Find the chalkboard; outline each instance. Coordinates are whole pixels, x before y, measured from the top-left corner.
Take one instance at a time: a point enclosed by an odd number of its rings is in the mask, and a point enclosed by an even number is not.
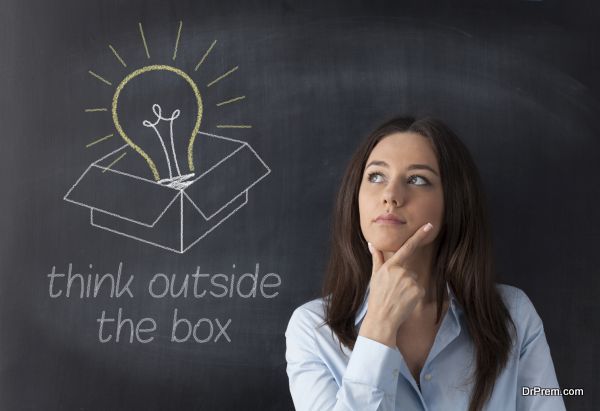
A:
[[[0,209],[0,408],[8,410],[293,410],[285,368],[285,326],[294,308],[318,295],[327,257],[332,204],[343,170],[353,150],[374,126],[396,114],[433,115],[447,122],[467,144],[481,172],[489,203],[498,281],[526,291],[543,320],[559,382],[564,388],[585,388],[584,397],[564,397],[568,409],[593,410],[600,404],[597,316],[600,312],[599,240],[600,100],[597,6],[538,1],[371,2],[369,6],[357,2],[61,1],[9,1],[0,5],[0,91],[2,191]]]

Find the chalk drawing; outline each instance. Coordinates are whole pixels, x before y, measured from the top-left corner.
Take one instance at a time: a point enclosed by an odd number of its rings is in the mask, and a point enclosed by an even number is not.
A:
[[[179,29],[178,29],[176,41],[173,54],[172,60],[175,61],[177,55],[177,51],[180,39],[181,32],[182,28],[182,21],[180,21],[179,24]]]
[[[89,221],[93,227],[167,250],[183,254],[230,218],[248,203],[250,189],[269,174],[271,170],[250,145],[244,141],[200,131],[203,114],[203,102],[197,82],[182,68],[161,64],[141,65],[119,81],[112,98],[111,112],[114,128],[126,143],[90,164],[64,196],[64,200],[89,209]],[[168,175],[161,176],[155,162],[142,148],[140,137],[131,138],[122,127],[120,116],[128,116],[120,111],[119,99],[123,91],[132,80],[151,72],[172,73],[184,80],[194,93],[194,108],[179,106],[169,114],[164,112],[160,104],[154,103],[151,107],[154,118],[141,121],[140,127],[151,128],[159,139],[168,169]],[[184,111],[192,114],[192,128],[187,141],[187,171],[178,162],[177,149],[184,149],[174,140],[183,137],[174,135],[174,123]],[[195,163],[201,157],[193,151],[198,135],[209,150],[201,159],[206,162],[201,169]],[[127,156],[128,152],[140,155],[149,167],[152,176],[137,175],[136,156]],[[181,40],[183,22],[179,21],[178,29],[171,60],[175,61],[182,51]],[[217,122],[220,129],[251,129],[252,125]],[[206,90],[238,70],[238,65],[206,84]],[[150,60],[150,51],[141,21],[138,26],[146,57]],[[192,71],[198,71],[218,41],[214,40]],[[215,104],[219,107],[245,100],[246,95],[239,95]],[[116,133],[107,133],[87,144],[88,148],[110,139]],[[110,43],[108,48],[123,67],[128,67],[126,61]],[[170,134],[168,140],[159,131],[159,125],[168,121]],[[114,83],[89,69],[90,76],[110,86]],[[102,105],[83,109],[87,113],[109,111]],[[135,193],[135,197],[121,198],[123,193]],[[213,184],[219,184],[218,189],[213,191]],[[131,131],[136,136],[145,134]]]
[[[207,50],[201,59],[196,66],[194,70],[195,71],[197,71],[213,48],[217,42],[217,40],[214,40],[210,47]]]
[[[150,56],[148,46],[146,40],[141,22],[138,23],[140,33],[147,58],[150,59]]]
[[[103,141],[105,141],[110,138],[113,137],[114,134],[109,134],[94,141],[86,145],[86,148],[88,148],[94,145]]]
[[[169,185],[127,173],[118,169],[113,159],[122,159],[127,150],[132,150],[131,146],[125,145],[92,163],[69,190],[63,198],[67,201],[88,208],[90,212],[90,224],[95,227],[148,244],[181,254],[186,252],[232,216],[248,203],[248,193],[251,188],[271,173],[271,170],[250,145],[243,141],[226,137],[201,132],[202,137],[237,143],[237,147],[211,167],[198,176],[192,174],[182,175],[176,180],[171,181]],[[126,176],[139,184],[149,184],[172,190],[172,198],[156,215],[152,220],[146,221],[108,209],[99,208],[94,202],[97,196],[82,199],[81,194],[77,192],[79,186],[85,186],[89,176],[96,170],[109,174],[115,174]],[[246,182],[240,192],[231,194],[230,198],[215,210],[206,210],[185,190],[214,172],[219,173],[220,167],[224,167],[226,160],[233,160],[243,151],[247,151],[255,160],[256,164],[260,166],[260,170]],[[172,207],[178,208],[177,244],[169,243],[163,243],[158,240],[146,238],[138,233],[127,231],[117,221],[124,221],[152,229],[156,227],[161,220]],[[204,222],[205,226],[195,232],[186,233],[185,220],[186,215],[190,216],[189,212],[185,214],[186,204],[198,213],[196,217],[192,217]],[[102,217],[102,222],[97,219],[103,216],[110,216],[116,224],[106,224],[106,217]],[[115,193],[121,193],[121,187],[113,187]]]
[[[109,47],[110,49],[121,64],[125,67],[127,67],[127,65],[121,57],[113,46],[109,44]]]
[[[88,70],[88,73],[99,80],[108,85],[112,86],[112,83],[101,76],[90,70]]]
[[[152,128],[155,132],[163,149],[167,162],[169,174],[169,179],[173,178],[171,162],[164,140],[156,126],[161,121],[168,121],[170,129],[170,143],[174,162],[177,172],[177,176],[181,176],[181,172],[178,163],[175,148],[173,137],[173,121],[179,117],[180,113],[179,109],[173,111],[170,117],[163,117],[161,107],[157,104],[153,104],[152,108],[153,112],[157,118],[156,122],[153,123],[147,120],[143,120],[142,124],[146,127]]]
[[[216,104],[217,108],[218,107],[235,102],[245,99],[245,96],[238,96],[240,97],[233,98]]]
[[[239,66],[237,66],[232,69],[228,71],[214,80],[207,84],[206,88],[210,87],[216,83],[234,72],[238,70]]]
[[[123,153],[117,158],[108,165],[102,172],[103,173],[104,173],[108,170],[124,157],[127,153]]]
[[[132,79],[145,73],[152,71],[166,71],[174,73],[182,77],[191,87],[195,96],[197,105],[197,113],[195,122],[188,144],[188,166],[190,171],[194,171],[193,154],[193,148],[195,139],[200,127],[203,109],[202,101],[198,87],[194,81],[183,71],[175,67],[164,65],[153,65],[140,68],[127,75],[121,82],[115,91],[112,102],[112,114],[113,122],[120,136],[144,158],[149,166],[156,181],[161,180],[160,175],[155,163],[145,151],[126,134],[121,125],[118,112],[118,102],[121,92]]]

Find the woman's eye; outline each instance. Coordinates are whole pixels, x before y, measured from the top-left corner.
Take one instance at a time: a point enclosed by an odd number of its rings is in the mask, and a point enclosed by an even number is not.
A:
[[[429,181],[425,178],[421,176],[417,175],[413,175],[409,177],[408,182],[411,183],[409,182],[421,181],[421,183],[416,183],[414,184],[420,186],[425,185],[429,185]]]
[[[378,183],[383,181],[383,176],[381,173],[377,172],[373,172],[373,173],[368,174],[368,181],[374,183]]]

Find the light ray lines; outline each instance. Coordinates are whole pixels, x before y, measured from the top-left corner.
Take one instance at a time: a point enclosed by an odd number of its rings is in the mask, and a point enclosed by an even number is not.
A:
[[[176,59],[178,46],[179,44],[181,31],[182,29],[182,21],[180,21],[175,45],[172,59],[173,61]]]
[[[113,137],[114,134],[109,134],[90,143],[85,146],[87,148],[88,148],[96,144],[106,140],[112,137]]]
[[[238,70],[239,66],[235,66],[234,68],[228,71],[217,78],[211,82],[207,84],[206,88],[210,87],[219,81],[231,74],[237,70]]]
[[[108,85],[112,86],[112,83],[94,72],[90,70],[88,70],[88,73],[94,77]]]
[[[109,44],[109,47],[110,49],[121,64],[125,67],[127,67],[127,65],[118,53],[113,46]]]
[[[150,59],[150,56],[148,46],[146,40],[141,22],[139,22],[138,25],[139,25],[139,29],[142,40],[146,54],[147,58]]]
[[[124,152],[117,158],[112,162],[105,168],[103,169],[102,173],[104,173],[108,170],[115,164],[123,158],[127,153],[128,152]]]
[[[217,40],[214,40],[210,47],[207,50],[201,59],[196,66],[194,70],[195,71],[197,71],[206,58],[213,48],[217,42]]]
[[[240,97],[233,98],[216,104],[217,107],[232,103],[245,99],[245,96],[238,96]]]

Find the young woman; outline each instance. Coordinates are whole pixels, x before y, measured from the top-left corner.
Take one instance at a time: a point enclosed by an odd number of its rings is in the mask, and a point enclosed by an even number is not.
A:
[[[523,396],[531,387],[559,388],[541,319],[526,294],[518,288],[494,283],[492,256],[481,181],[475,165],[467,149],[455,134],[438,119],[398,117],[382,125],[373,132],[353,156],[343,178],[334,210],[330,260],[323,288],[323,298],[308,302],[294,311],[286,332],[286,358],[291,394],[297,410],[399,410],[403,411],[422,410],[565,410],[562,396]]]

